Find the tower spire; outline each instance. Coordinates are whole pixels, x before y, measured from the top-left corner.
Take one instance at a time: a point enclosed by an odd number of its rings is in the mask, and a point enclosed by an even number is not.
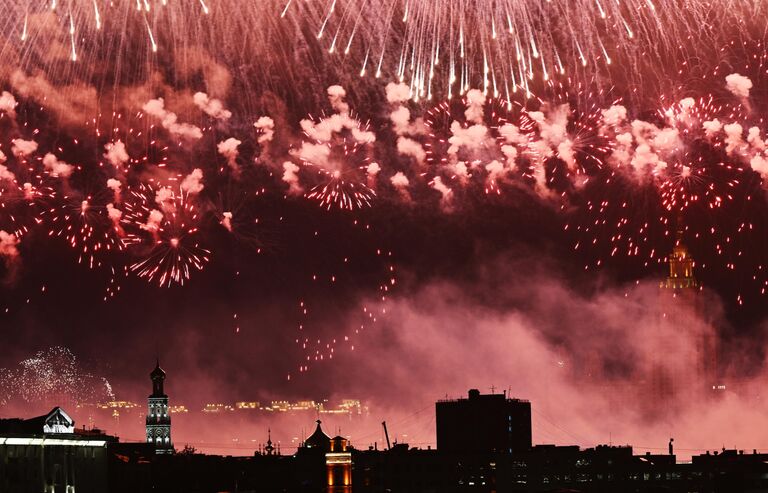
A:
[[[666,280],[662,283],[662,287],[669,289],[679,290],[684,289],[694,289],[698,287],[698,282],[694,274],[695,263],[688,250],[684,242],[684,237],[685,229],[682,212],[678,212],[676,224],[676,233],[675,244],[672,252],[668,257],[669,271],[669,275]]]
[[[156,360],[156,366],[150,375],[153,386],[153,392],[148,398],[148,412],[146,418],[146,434],[147,442],[154,445],[156,453],[161,454],[173,453],[174,449],[171,440],[171,419],[168,406],[168,397],[164,392],[164,382],[166,375],[164,371],[159,367],[159,356]]]
[[[274,453],[275,447],[274,449],[273,443],[271,439],[271,428],[269,428],[268,431],[268,439],[266,447],[264,449],[266,453],[266,455],[273,455]]]

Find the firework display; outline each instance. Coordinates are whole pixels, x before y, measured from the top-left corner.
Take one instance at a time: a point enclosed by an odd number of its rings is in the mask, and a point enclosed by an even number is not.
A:
[[[668,89],[671,76],[687,82],[686,69],[709,70],[721,60],[719,49],[735,40],[762,42],[750,32],[762,32],[758,21],[766,15],[765,3],[744,1],[721,2],[666,0],[605,1],[601,0],[556,1],[484,0],[389,0],[378,2],[363,0],[267,0],[256,5],[235,0],[25,0],[0,4],[5,58],[14,61],[11,76],[19,82],[42,71],[50,80],[73,86],[84,81],[102,90],[119,84],[144,82],[163,64],[175,66],[174,82],[190,82],[201,70],[225,86],[243,83],[246,91],[236,104],[253,110],[257,92],[265,88],[294,96],[326,72],[347,85],[354,79],[405,81],[416,100],[450,98],[475,88],[510,101],[517,90],[536,90],[542,82],[565,76],[599,81],[602,87],[611,87],[617,82],[630,86],[634,96],[656,96]],[[90,104],[88,93],[73,95],[83,107]],[[662,68],[680,66],[678,74]],[[238,74],[227,73],[227,67],[237,67]]]
[[[0,403],[4,405],[15,400],[28,404],[37,404],[66,403],[74,407],[82,404],[108,401],[115,398],[108,379],[91,374],[67,347],[55,346],[37,352],[34,356],[23,360],[15,367],[7,368],[0,368],[0,388],[2,392]]]
[[[259,7],[234,0],[49,0],[0,3],[0,250],[2,277],[12,279],[26,256],[34,257],[42,244],[73,250],[76,262],[108,276],[105,300],[115,297],[127,276],[164,289],[189,285],[218,258],[237,256],[244,265],[272,250],[268,229],[291,229],[282,208],[321,209],[331,222],[351,224],[370,235],[356,251],[339,249],[334,267],[307,265],[308,277],[336,283],[353,262],[369,262],[382,268],[366,291],[376,303],[364,308],[363,323],[336,336],[306,334],[313,303],[297,292],[301,334],[295,340],[310,362],[330,358],[336,347],[386,311],[385,301],[396,283],[396,254],[371,224],[381,209],[404,215],[430,211],[459,216],[469,203],[529,203],[557,210],[565,233],[588,270],[611,263],[651,270],[667,256],[679,228],[706,270],[733,273],[739,302],[768,289],[765,251],[743,252],[768,232],[764,179],[768,177],[765,112],[766,49],[750,22],[768,13],[761,2],[650,1],[384,0],[273,0]],[[332,225],[299,239],[311,251],[330,250]]]
[[[415,97],[431,99],[438,90],[449,97],[476,87],[484,92],[509,99],[518,88],[529,90],[533,78],[546,80],[562,75],[612,73],[612,65],[631,66],[634,81],[649,81],[640,67],[703,52],[708,43],[716,44],[729,25],[744,24],[743,12],[761,7],[751,2],[691,2],[636,0],[613,2],[597,0],[562,1],[476,0],[388,0],[381,2],[346,0],[300,2],[288,0],[281,15],[299,15],[313,23],[315,36],[331,54],[338,53],[358,61],[361,73],[385,74],[407,82]]]
[[[551,100],[533,96],[514,102],[486,98],[480,90],[470,90],[461,99],[442,102],[424,112],[426,117],[413,120],[407,107],[409,89],[404,84],[391,84],[385,89],[392,104],[389,130],[399,135],[393,147],[379,153],[399,156],[406,165],[401,172],[386,168],[372,144],[382,140],[350,111],[343,88],[334,85],[327,90],[332,113],[300,121],[305,140],[290,148],[282,163],[266,156],[275,124],[267,125],[268,132],[216,140],[219,129],[181,122],[158,98],[144,103],[137,119],[149,124],[150,147],[157,147],[157,140],[171,141],[162,151],[174,156],[154,161],[130,157],[132,150],[123,141],[95,137],[94,142],[106,152],[91,164],[70,164],[33,139],[44,134],[37,129],[29,134],[16,122],[2,166],[7,200],[3,201],[7,260],[31,228],[42,227],[77,250],[79,260],[92,268],[107,266],[110,258],[129,257],[130,272],[162,286],[184,283],[216,254],[205,247],[204,223],[232,232],[238,222],[256,223],[217,204],[206,192],[206,183],[240,182],[285,196],[286,201],[303,196],[326,209],[351,210],[377,206],[377,188],[387,194],[387,203],[414,200],[410,191],[419,180],[438,193],[443,206],[457,207],[458,196],[479,189],[500,193],[504,189],[526,190],[543,200],[578,203],[581,199],[606,222],[605,209],[615,208],[637,213],[631,202],[649,201],[673,217],[693,209],[720,209],[744,192],[740,181],[764,175],[766,158],[759,120],[751,127],[748,95],[751,79],[731,73],[721,83],[732,92],[731,101],[716,103],[711,95],[666,103],[646,120],[633,118],[617,98],[598,106],[602,93],[590,93],[578,84],[571,89],[560,83],[550,85]],[[613,235],[614,252],[643,256],[638,247],[645,242],[653,251],[647,254],[652,261],[664,254],[658,244],[641,237],[652,224],[639,227],[628,218],[620,218],[615,228],[635,230]],[[221,101],[195,96],[194,101],[213,121],[231,117]],[[221,165],[193,167],[183,161],[194,161],[209,140]],[[20,119],[14,94],[5,92],[5,118]],[[609,194],[624,193],[628,196],[620,205],[607,200]],[[29,211],[40,202],[47,203],[35,213]],[[419,199],[428,200],[434,193],[419,194]],[[579,227],[588,233],[600,225]],[[22,180],[34,175],[38,185]],[[247,152],[243,142],[251,138]]]
[[[311,117],[301,121],[301,126],[309,141],[305,141],[296,152],[302,163],[317,170],[322,179],[321,183],[315,186],[307,193],[307,197],[317,201],[325,208],[337,207],[350,210],[370,206],[376,195],[375,191],[355,175],[368,176],[368,182],[375,182],[375,178],[381,167],[370,159],[370,146],[375,140],[375,135],[352,115],[343,99],[346,94],[341,86],[332,86],[327,90],[334,108],[338,109],[339,113],[314,121]]]

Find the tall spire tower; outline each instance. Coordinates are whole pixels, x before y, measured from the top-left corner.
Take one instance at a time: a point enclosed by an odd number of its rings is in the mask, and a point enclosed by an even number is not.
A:
[[[669,270],[669,275],[666,280],[662,283],[662,287],[675,290],[692,289],[698,288],[698,282],[694,274],[695,263],[688,250],[683,240],[684,229],[683,224],[682,217],[678,215],[677,224],[676,240],[672,253],[668,256]]]
[[[711,392],[718,384],[717,358],[718,350],[718,335],[713,320],[712,312],[707,303],[707,293],[703,292],[695,275],[695,262],[684,241],[685,226],[681,213],[677,217],[675,244],[668,258],[669,274],[661,283],[660,312],[660,330],[656,332],[651,353],[657,355],[659,359],[654,361],[651,378],[656,400],[664,400],[673,396],[690,396],[692,392]]]
[[[157,454],[172,454],[174,450],[171,440],[171,420],[168,408],[168,397],[164,392],[164,382],[166,374],[160,367],[158,359],[155,369],[150,374],[153,387],[153,392],[148,398],[148,412],[146,418],[146,433],[147,443],[151,443],[155,445],[155,450]]]

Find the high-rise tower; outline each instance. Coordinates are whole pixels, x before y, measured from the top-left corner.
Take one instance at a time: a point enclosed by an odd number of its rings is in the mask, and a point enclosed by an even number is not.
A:
[[[148,398],[148,410],[146,418],[146,433],[147,443],[153,443],[157,454],[166,454],[173,453],[174,450],[171,439],[171,420],[168,407],[168,397],[164,392],[164,382],[166,374],[160,367],[158,361],[155,368],[150,375],[153,386],[153,392]]]
[[[676,240],[672,252],[668,257],[669,271],[668,277],[661,282],[660,317],[659,329],[655,334],[655,346],[649,352],[653,357],[652,380],[657,398],[683,397],[692,393],[710,392],[717,383],[717,332],[713,323],[714,317],[707,293],[703,291],[695,275],[695,262],[684,241],[685,227],[681,216],[677,220]]]
[[[686,246],[683,240],[683,229],[682,220],[678,219],[676,239],[673,251],[668,257],[669,269],[669,275],[666,280],[662,285],[664,288],[678,290],[694,289],[698,288],[698,283],[694,274],[694,268],[695,264],[693,259],[690,255]]]

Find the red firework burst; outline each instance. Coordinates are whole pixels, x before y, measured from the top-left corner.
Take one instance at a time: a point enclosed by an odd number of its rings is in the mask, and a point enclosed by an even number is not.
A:
[[[202,220],[197,208],[188,195],[179,189],[143,184],[129,191],[122,222],[131,232],[132,245],[130,250],[142,258],[130,265],[129,269],[139,277],[163,287],[169,287],[175,284],[184,285],[194,271],[201,271],[209,261],[211,252],[200,245],[198,224]]]
[[[370,207],[377,194],[366,182],[371,180],[379,170],[378,165],[374,165],[371,160],[371,144],[374,139],[367,123],[363,123],[352,114],[335,114],[316,119],[310,115],[304,132],[308,139],[297,153],[300,160],[307,168],[312,169],[321,181],[306,193],[306,197],[319,203],[321,207],[329,210],[333,208],[352,210]]]

